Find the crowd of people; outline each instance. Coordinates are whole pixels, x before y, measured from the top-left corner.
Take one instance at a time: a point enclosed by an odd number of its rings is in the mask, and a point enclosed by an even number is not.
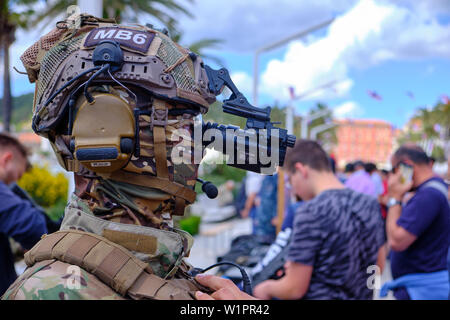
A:
[[[375,287],[368,285],[371,267],[376,266],[379,275],[385,267],[385,261],[389,259],[393,280],[383,285],[380,295],[385,297],[390,289],[396,299],[449,299],[450,231],[450,219],[448,183],[433,172],[433,161],[419,146],[408,144],[400,147],[391,157],[392,171],[378,170],[374,163],[358,161],[347,164],[343,173],[335,172],[334,162],[315,141],[300,140],[288,154],[283,169],[287,172],[292,193],[299,201],[293,215],[287,214],[285,222],[290,220],[293,230],[284,268],[284,276],[259,283],[254,289],[253,298],[242,292],[229,280],[207,275],[199,277],[198,282],[217,289],[211,296],[198,292],[197,299],[372,299]],[[262,178],[249,173],[246,184],[251,180],[254,184],[245,188],[250,191],[241,214],[253,218],[253,235],[272,240],[275,236],[274,226],[276,213],[273,204],[276,199],[276,178]],[[408,166],[411,170],[410,179],[405,181],[401,166]],[[272,201],[272,206],[260,205],[262,197],[266,201]],[[267,224],[264,228],[262,222]]]
[[[450,229],[450,216],[448,182],[433,172],[433,162],[421,148],[415,145],[407,144],[396,150],[391,159],[392,171],[378,170],[374,163],[357,161],[346,166],[344,172],[336,172],[335,163],[317,142],[310,140],[299,140],[287,154],[284,167],[286,206],[282,230],[289,229],[289,245],[285,251],[283,274],[260,282],[254,287],[252,297],[244,292],[230,280],[211,275],[197,275],[196,280],[214,291],[211,295],[197,290],[196,298],[200,300],[225,299],[373,299],[373,287],[368,285],[369,271],[374,266],[380,274],[385,267],[385,261],[389,259],[393,280],[383,285],[381,296],[392,290],[396,299],[449,299]],[[19,179],[29,166],[26,150],[17,139],[7,134],[0,134],[0,296],[17,277],[14,267],[14,258],[11,252],[9,238],[13,238],[25,249],[30,249],[44,234],[53,231],[41,211],[11,190],[11,185]],[[278,175],[266,176],[249,173],[243,183],[243,197],[237,207],[242,218],[252,218],[253,236],[262,243],[271,244],[277,240],[277,228]],[[405,180],[404,169],[406,165],[411,171],[410,178]]]

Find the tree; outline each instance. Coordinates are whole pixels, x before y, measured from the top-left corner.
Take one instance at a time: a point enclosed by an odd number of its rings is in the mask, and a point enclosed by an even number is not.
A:
[[[399,136],[398,143],[402,144],[409,141],[420,144],[427,144],[433,146],[431,156],[435,157],[437,161],[445,161],[445,149],[448,153],[450,149],[450,103],[437,102],[433,108],[426,108],[424,107],[418,108],[413,116],[409,121],[405,132]]]
[[[184,46],[189,48],[192,52],[196,53],[204,59],[208,59],[216,63],[221,66],[225,66],[223,60],[216,56],[210,55],[205,53],[205,49],[208,49],[216,47],[223,41],[219,39],[210,38],[202,39],[190,44]],[[170,19],[167,26],[171,39],[179,44],[183,45],[183,34],[178,26],[178,22],[174,19]]]
[[[312,114],[316,112],[324,110],[328,110],[329,114],[316,119],[312,121],[308,124],[308,136],[310,136],[311,131],[313,128],[324,124],[333,122],[332,113],[328,106],[322,103],[318,103],[316,106],[309,111],[309,114]],[[336,127],[335,126],[321,132],[317,136],[317,140],[323,145],[329,145],[330,147],[337,142],[336,132],[335,131]]]
[[[16,29],[25,27],[29,16],[34,12],[30,9],[25,9],[24,11],[16,12],[13,10],[21,5],[30,5],[36,1],[30,0],[15,1],[9,0],[2,0],[0,3],[0,50],[3,62],[3,97],[2,102],[3,112],[3,123],[5,131],[10,131],[10,127],[12,108],[10,73],[9,48],[15,40],[15,33]]]
[[[193,17],[187,8],[180,4],[175,0],[103,0],[103,18],[114,18],[118,24],[124,21],[138,23],[138,16],[144,14],[148,14],[160,21],[168,30],[172,39],[178,43],[181,41],[182,33],[178,27],[177,19],[173,15],[180,14],[185,15],[192,18]],[[36,16],[31,25],[36,25],[45,20],[52,19],[64,12],[71,5],[75,5],[77,0],[58,0],[49,5],[46,11]],[[187,46],[192,51],[204,57],[203,52],[204,48],[210,48],[219,44],[222,40],[214,39],[202,39]],[[220,59],[215,57],[205,56],[217,62],[221,63]],[[191,4],[195,0],[186,0]]]
[[[173,14],[184,14],[188,16],[192,16],[188,9],[175,0],[103,0],[103,18],[114,18],[118,24],[120,23],[125,19],[130,22],[137,22],[139,14],[145,13],[154,17],[165,25],[169,24],[174,19]],[[46,10],[35,16],[31,24],[36,25],[45,20],[48,21],[64,13],[69,6],[78,4],[76,0],[57,0],[52,2],[45,0],[48,4]],[[194,0],[188,0],[191,4]]]
[[[49,21],[66,12],[68,7],[76,4],[77,0],[61,0],[51,1],[45,0],[47,5],[44,11],[37,13],[32,8],[39,0],[2,0],[0,6],[0,50],[3,54],[4,74],[3,113],[4,124],[5,130],[10,130],[11,115],[12,107],[10,81],[9,56],[9,48],[15,39],[14,35],[16,28],[26,28],[35,27]],[[138,16],[137,12],[151,15],[172,30],[175,37],[181,40],[182,34],[177,28],[175,14],[181,14],[193,17],[184,5],[179,4],[180,1],[172,0],[103,0],[103,18],[115,18],[119,24],[123,19],[132,22],[137,22]],[[194,52],[201,55],[204,49],[216,45],[221,41],[216,39],[204,39],[187,46]],[[20,12],[13,12],[12,7],[17,7],[19,6],[26,8]],[[222,64],[220,60],[214,57],[206,56],[218,62]],[[194,0],[188,0],[191,4]],[[178,42],[176,38],[174,41]]]

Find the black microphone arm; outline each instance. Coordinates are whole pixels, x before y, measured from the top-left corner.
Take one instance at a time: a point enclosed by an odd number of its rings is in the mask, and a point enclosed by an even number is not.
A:
[[[212,199],[216,198],[218,194],[218,190],[217,188],[212,182],[203,180],[199,178],[196,180],[202,184],[202,190],[208,197],[208,198]]]

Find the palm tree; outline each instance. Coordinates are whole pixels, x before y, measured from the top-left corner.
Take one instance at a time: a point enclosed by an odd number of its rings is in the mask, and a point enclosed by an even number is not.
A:
[[[434,144],[431,155],[436,158],[437,161],[443,161],[445,158],[445,154],[450,148],[450,104],[438,102],[433,108],[420,107],[416,111],[414,115],[409,122],[411,127],[403,134],[399,137],[398,142],[400,145],[406,142],[425,143],[428,141],[439,142]],[[418,123],[420,127],[413,127]]]
[[[222,40],[210,38],[204,39],[199,40],[193,43],[187,45],[183,43],[183,35],[178,26],[178,22],[174,19],[171,18],[166,25],[170,36],[172,40],[185,46],[190,50],[200,56],[204,59],[208,59],[216,63],[221,66],[224,66],[224,61],[218,57],[205,53],[205,49],[208,49],[216,47],[222,43]]]
[[[44,0],[47,4],[46,10],[36,14],[32,7],[40,0],[2,0],[0,6],[0,50],[3,54],[4,70],[4,92],[3,96],[4,116],[4,128],[9,131],[10,125],[12,105],[11,100],[9,58],[9,48],[15,39],[14,32],[18,27],[23,28],[35,27],[40,24],[44,25],[48,22],[65,12],[70,5],[75,5],[77,0],[60,0],[52,1]],[[115,18],[118,23],[125,18],[129,21],[137,22],[137,16],[142,13],[151,15],[169,28],[176,37],[180,40],[182,35],[180,31],[176,29],[176,20],[174,15],[180,14],[192,17],[188,9],[176,0],[103,0],[103,18]],[[188,46],[194,53],[201,54],[205,48],[217,45],[221,41],[216,39],[203,39]],[[23,12],[17,13],[12,12],[12,5],[21,5],[26,8]],[[205,55],[206,57],[223,64],[218,58]],[[186,0],[191,3],[195,0]],[[174,41],[178,42],[176,38]]]
[[[162,25],[166,26],[170,36],[175,42],[182,44],[182,39],[183,35],[178,25],[177,19],[175,19],[174,14],[182,14],[192,18],[194,17],[187,9],[174,0],[103,0],[103,18],[113,18],[119,23],[124,20],[137,23],[139,14],[135,13],[143,13],[148,14],[154,17],[162,23]],[[219,58],[211,55],[205,54],[205,49],[216,47],[223,41],[217,39],[206,38],[186,45],[190,50],[204,58],[209,59],[222,66],[224,65],[223,61]],[[65,11],[68,6],[76,4],[76,0],[58,0],[48,7],[47,11],[37,16],[31,24],[35,25],[46,19],[54,18],[60,13]],[[188,0],[192,4],[195,0]],[[160,9],[160,7],[164,8],[164,11]]]
[[[173,14],[183,14],[188,16],[192,16],[190,12],[182,5],[175,0],[103,0],[103,18],[114,18],[119,24],[124,17],[129,21],[137,21],[137,15],[144,13],[153,16],[164,24],[168,24],[173,17]],[[36,16],[31,24],[35,25],[45,20],[48,21],[65,12],[69,6],[78,4],[76,0],[57,0],[47,5],[47,10]],[[192,3],[194,0],[187,0]],[[129,17],[128,15],[130,14],[129,9],[132,13]],[[50,1],[45,0],[46,3]]]
[[[32,4],[33,0],[14,1],[2,0],[0,3],[0,50],[3,61],[3,123],[5,131],[10,131],[10,125],[12,110],[11,88],[10,77],[9,48],[15,40],[15,33],[16,29],[25,27],[27,19],[33,12],[32,10],[26,10],[22,12],[14,12],[12,8],[14,6],[16,7],[22,4],[27,3]]]

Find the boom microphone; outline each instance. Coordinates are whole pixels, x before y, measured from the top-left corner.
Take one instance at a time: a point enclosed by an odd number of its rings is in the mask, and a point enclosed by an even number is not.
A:
[[[202,185],[202,190],[208,197],[208,198],[212,199],[216,198],[218,194],[218,190],[216,186],[211,182],[209,181],[205,181],[201,179],[197,178],[197,181],[201,183]]]

